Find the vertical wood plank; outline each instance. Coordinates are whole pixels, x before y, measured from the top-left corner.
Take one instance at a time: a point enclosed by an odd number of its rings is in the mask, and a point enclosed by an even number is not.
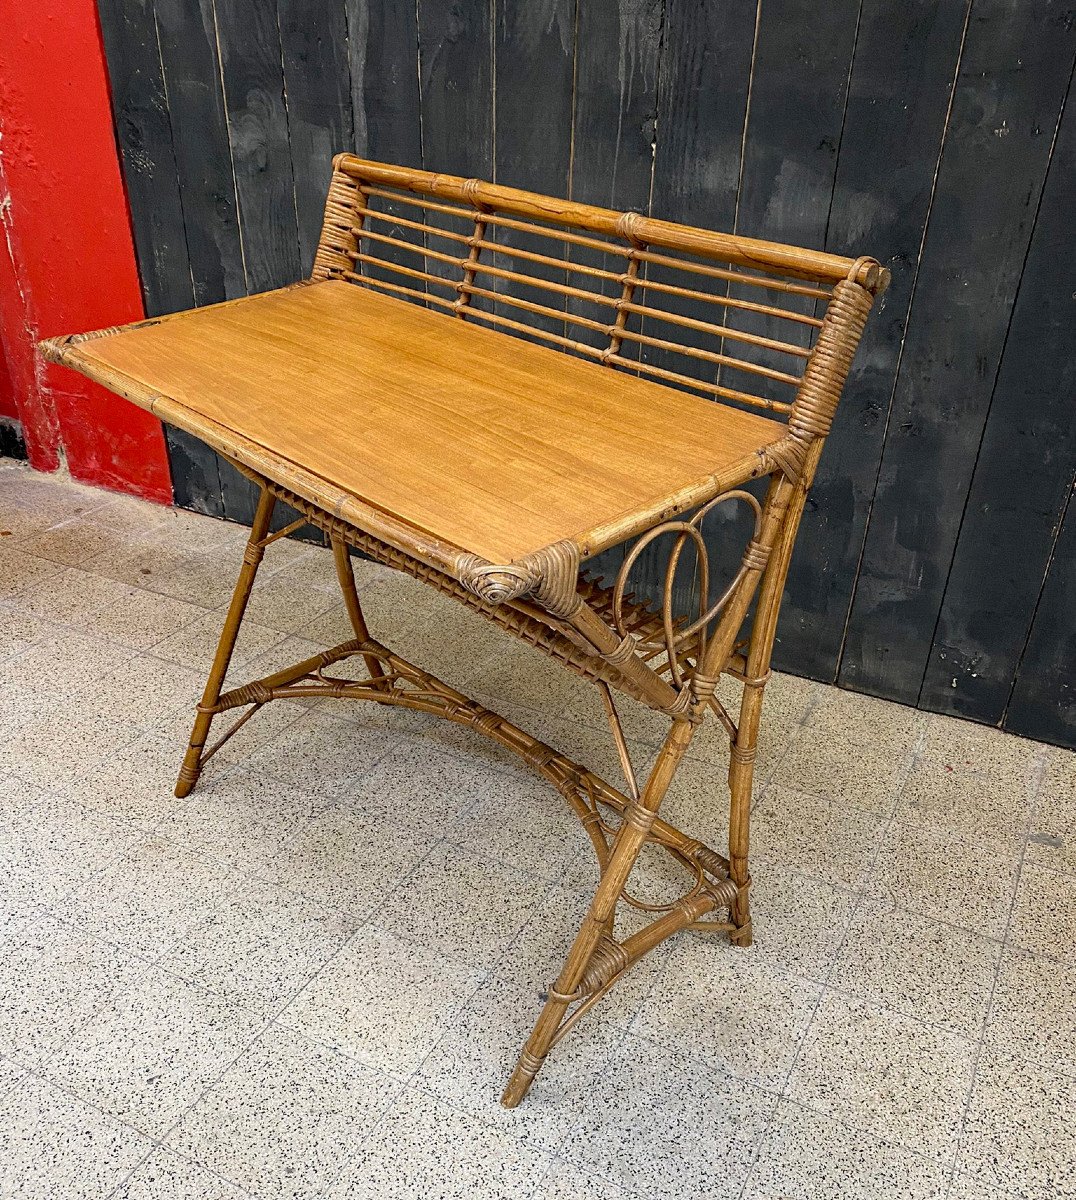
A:
[[[648,212],[650,207],[658,108],[658,85],[666,0],[644,0],[627,6],[618,0],[586,0],[578,6],[572,138],[571,197],[577,201],[625,211]],[[607,270],[620,271],[621,263],[600,252],[574,247],[568,257]],[[592,574],[609,578],[623,562],[624,548],[614,546],[591,565]],[[620,291],[616,283],[595,278],[589,286],[611,297]],[[598,346],[606,341],[599,334],[576,328],[571,336]],[[644,562],[639,573],[645,577],[655,576],[656,567]],[[592,316],[593,305],[569,305]]]
[[[346,0],[354,136],[356,153],[379,160],[411,166],[422,165],[422,133],[418,66],[419,40],[415,0]]]
[[[184,226],[183,208],[152,0],[99,0],[99,14],[110,74],[113,113],[126,186],[133,218],[133,229],[147,314],[156,315],[191,307],[194,297]]]
[[[422,164],[422,128],[418,65],[419,51],[416,0],[346,0],[355,149],[360,156],[416,167]],[[415,253],[383,244],[378,251],[386,260],[414,268],[423,265]],[[379,226],[379,231],[414,245],[422,244],[421,236],[403,226]],[[380,209],[414,220],[418,212],[401,205],[381,202]],[[364,270],[387,277],[391,274],[368,266]]]
[[[155,0],[168,103],[176,136],[175,152],[183,202],[186,234],[196,305],[214,303],[246,294],[247,282],[237,212],[236,191],[222,83],[213,0]],[[214,455],[220,512],[235,520],[251,520],[253,512],[251,485],[231,465]],[[188,475],[194,464],[189,460],[174,464],[174,478]]]
[[[803,518],[782,607],[779,662],[801,673],[831,682],[835,676],[879,463],[937,161],[965,25],[967,4],[938,5],[932,0],[913,0],[896,6],[885,0],[864,0],[824,248],[843,255],[882,255],[893,274],[893,283],[869,320]]]
[[[1072,620],[1076,605],[1076,505],[1072,498],[1076,493],[1074,481],[1026,648],[1020,664],[1004,725],[1010,731],[1076,749],[1076,623]]]
[[[755,49],[756,27],[761,7],[759,0],[735,0],[724,7],[670,3],[666,11],[659,90],[659,128],[655,151],[652,208],[654,215],[708,228],[734,229]],[[713,368],[698,360],[648,347],[642,350],[643,358],[657,366],[704,379],[713,379]],[[662,298],[661,306],[696,320],[714,321],[715,309],[706,303]],[[680,327],[672,339],[713,351],[719,348],[709,336]],[[655,321],[647,332],[669,338],[670,327]],[[661,269],[649,267],[646,274],[660,276]],[[684,283],[683,279],[669,279],[667,272],[665,282]]]
[[[723,5],[704,5],[668,0],[663,15],[658,83],[651,209],[654,216],[730,231],[734,226],[744,133],[753,62],[758,0],[733,0]],[[633,571],[633,586],[653,601],[661,596],[668,545],[665,538],[642,554]],[[648,362],[688,374],[710,375],[707,365],[649,347],[641,351]],[[732,561],[718,534],[726,530],[723,512],[708,520],[705,534],[718,578],[722,578],[723,564]],[[693,604],[690,556],[685,554],[675,591],[676,602],[683,611]],[[713,321],[715,309],[705,303],[664,300],[665,305],[691,318]],[[680,327],[676,337],[714,350],[713,340]],[[619,563],[620,556],[614,551],[601,564],[609,570]],[[670,328],[656,323],[647,332],[666,337]]]
[[[1072,354],[1071,335],[1076,326],[1076,260],[1071,251],[1072,221],[1076,191],[1076,110],[1071,89],[1049,170],[992,400],[920,698],[921,706],[995,724],[1001,720],[1027,637],[1076,464],[1076,356]]]
[[[823,246],[844,117],[848,75],[858,23],[860,0],[839,0],[820,6],[811,0],[766,0],[761,10],[737,219],[738,233],[808,246]]]
[[[491,178],[493,173],[493,53],[492,0],[418,0],[423,164],[426,169],[470,177]]]
[[[837,0],[821,6],[806,0],[765,0],[757,10],[746,5],[736,13],[745,28],[739,32],[741,50],[751,36],[754,46],[745,137],[735,121],[721,127],[721,143],[729,145],[720,168],[722,203],[719,221],[745,235],[811,246],[823,245],[845,110],[846,88],[857,28],[860,0]],[[708,520],[704,534],[710,554],[715,593],[735,569],[748,534],[743,512],[730,505],[719,508]],[[794,343],[806,334],[806,328],[734,309],[724,314],[728,325]],[[757,378],[722,367],[720,379],[730,386],[760,387]],[[735,354],[777,365],[767,352],[740,345]],[[742,160],[735,171],[730,160],[738,136],[742,144]],[[758,299],[756,291],[732,286],[729,291],[746,299]],[[690,180],[689,146],[685,144],[681,157]],[[697,209],[685,214],[690,221],[707,220]],[[774,659],[786,666],[778,640]]]
[[[620,210],[645,212],[649,209],[657,120],[657,85],[665,0],[644,0],[628,5],[616,0],[584,0],[578,7],[571,178],[571,197],[577,201]]]
[[[494,178],[501,184],[554,194],[568,193],[571,147],[572,97],[575,50],[575,0],[495,0],[495,89],[496,93]]]
[[[216,26],[229,140],[234,174],[247,289],[254,294],[296,281],[301,275],[294,183],[276,7],[256,0],[215,0]],[[226,477],[222,479],[227,515],[248,524],[252,521],[257,495],[246,479]]]
[[[493,178],[499,183],[562,196],[568,193],[571,156],[572,100],[575,53],[575,0],[495,0],[494,88],[495,106]],[[528,285],[479,275],[477,281],[481,286],[553,308],[564,308],[558,298]],[[540,236],[502,229],[494,234],[497,243],[527,251],[563,256],[556,243]],[[493,265],[508,270],[514,269],[562,284],[567,280],[565,272],[494,253]],[[526,314],[511,305],[494,305],[495,309],[510,318],[549,331],[564,333],[564,321],[538,314]]]
[[[810,0],[767,0],[761,5],[735,226],[737,233],[806,246],[823,246],[846,106],[847,86],[863,0],[836,0],[821,6]],[[734,309],[728,315],[728,325],[762,336],[807,345],[810,338],[810,328]],[[719,380],[733,388],[746,386],[774,399],[790,400],[790,389],[771,384],[727,364],[720,368]],[[735,356],[770,367],[787,368],[789,361],[764,349],[741,345]],[[807,313],[815,308],[813,300],[785,296],[781,306]],[[728,293],[740,299],[757,299],[754,288],[732,284]],[[783,663],[780,641],[774,659]]]
[[[215,0],[223,85],[238,204],[248,291],[259,292],[297,281],[301,274],[292,163],[276,7],[256,0]]]
[[[151,0],[99,0],[99,15],[110,75],[114,118],[128,196],[146,311],[149,316],[181,310],[196,303],[184,219],[184,208],[154,11]],[[181,430],[164,427],[173,481],[174,500],[178,505],[216,516],[223,515],[217,455],[200,441]]]
[[[733,0],[723,5],[702,5],[670,0],[666,8],[658,105],[658,128],[654,159],[653,212],[655,216],[716,229],[731,230],[734,225],[758,6],[757,0]]]
[[[419,0],[419,67],[421,106],[423,166],[430,170],[486,179],[492,179],[494,168],[493,0],[453,0],[449,3]],[[427,213],[427,224],[467,233],[471,228],[456,218]],[[425,269],[431,274],[457,281],[461,273],[454,267],[426,258]],[[429,233],[425,242],[435,251],[458,254],[458,245]],[[429,287],[444,298],[455,294],[435,284]],[[490,307],[486,300],[474,298],[475,307]]]
[[[299,245],[300,273],[305,276],[311,272],[322,220],[333,155],[354,145],[347,19],[343,4],[338,0],[277,0],[288,136],[290,145]]]
[[[1072,66],[1076,31],[1066,5],[1051,0],[1030,6],[1014,0],[978,0],[972,12],[905,344],[890,424],[839,676],[844,685],[914,704],[918,698],[1011,311],[1045,175],[1051,141]]]
[[[201,305],[245,295],[247,290],[236,204],[235,184],[221,80],[212,0],[155,0],[168,104],[175,136],[175,155],[182,196],[186,233],[196,304]]]

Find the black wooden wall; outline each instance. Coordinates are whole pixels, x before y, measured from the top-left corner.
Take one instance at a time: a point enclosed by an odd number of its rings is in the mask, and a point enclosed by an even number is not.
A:
[[[1071,97],[1076,31],[1072,0],[332,0],[99,0],[147,306],[154,314],[284,284],[310,270],[331,153],[337,148],[753,235],[887,259],[895,282],[870,326],[813,494],[789,580],[776,661],[785,670],[1076,746],[1076,257],[1076,102]],[[169,431],[178,502],[243,521],[252,513],[248,485],[196,442]]]

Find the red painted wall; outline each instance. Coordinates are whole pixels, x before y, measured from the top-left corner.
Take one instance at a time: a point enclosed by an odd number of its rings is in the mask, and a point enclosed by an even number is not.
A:
[[[32,465],[52,471],[65,459],[73,477],[168,503],[173,495],[161,425],[147,414],[69,370],[44,363],[34,348],[38,338],[123,323],[144,316],[127,205],[112,127],[106,68],[94,0],[0,0],[0,265],[0,334]]]
[[[3,349],[2,341],[0,341],[0,417],[17,418],[18,413],[15,401],[14,390]]]

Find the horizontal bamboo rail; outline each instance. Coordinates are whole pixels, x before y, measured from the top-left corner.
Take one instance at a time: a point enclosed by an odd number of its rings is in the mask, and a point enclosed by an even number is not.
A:
[[[334,158],[334,168],[362,183],[377,184],[403,192],[417,192],[486,209],[617,237],[621,235],[623,213],[474,180],[370,162],[345,153]],[[885,270],[875,260],[865,260],[855,272],[856,260],[832,254],[710,231],[648,217],[636,217],[632,224],[632,234],[649,244],[773,273],[834,283],[850,278],[873,294],[885,287]]]

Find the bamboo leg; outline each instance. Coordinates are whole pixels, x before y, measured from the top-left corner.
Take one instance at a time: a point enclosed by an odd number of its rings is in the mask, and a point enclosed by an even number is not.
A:
[[[263,540],[267,535],[276,500],[264,486],[260,495],[242,564],[200,705],[196,717],[188,748],[181,766],[174,793],[179,798],[187,796],[196,784],[201,768],[201,758],[212,719],[209,709],[216,704],[232,655],[240,626],[245,612],[256,573],[264,554]]]
[[[731,796],[728,823],[728,875],[741,887],[731,909],[732,924],[738,929],[730,936],[734,946],[751,946],[751,917],[749,891],[751,876],[747,863],[751,821],[751,795],[765,682],[768,678],[781,599],[804,504],[822,449],[819,439],[808,451],[803,473],[786,498],[786,484],[772,484],[767,503],[779,516],[780,526],[763,580],[747,653],[744,697],[740,704],[740,720],[728,767],[728,785]]]
[[[747,684],[742,702],[737,736],[731,747],[729,774],[730,801],[729,854],[729,875],[740,888],[731,907],[730,918],[737,930],[730,935],[731,943],[744,947],[750,946],[752,939],[750,919],[748,886],[750,878],[748,860],[750,809],[752,796],[753,775],[763,688]]]
[[[648,835],[666,792],[694,733],[695,726],[686,720],[676,720],[668,734],[640,799],[631,803],[626,810],[588,913],[575,939],[559,976],[518,1059],[502,1097],[502,1105],[513,1108],[522,1101],[551,1047],[600,939],[606,935],[623,889]]]
[[[749,829],[754,767],[765,683],[768,677],[776,626],[784,585],[807,490],[820,454],[821,442],[816,442],[809,452],[803,474],[787,497],[785,483],[773,483],[766,502],[779,517],[780,525],[764,575],[746,657],[746,676],[736,738],[731,747],[729,775],[730,797],[729,874],[740,887],[729,914],[736,929],[729,940],[746,948],[752,941],[749,905]]]
[[[337,576],[354,633],[357,640],[364,642],[371,639],[361,607],[355,583],[353,570],[347,545],[340,538],[330,538]],[[364,660],[372,678],[385,678],[385,672],[382,664],[375,656],[365,655]]]

